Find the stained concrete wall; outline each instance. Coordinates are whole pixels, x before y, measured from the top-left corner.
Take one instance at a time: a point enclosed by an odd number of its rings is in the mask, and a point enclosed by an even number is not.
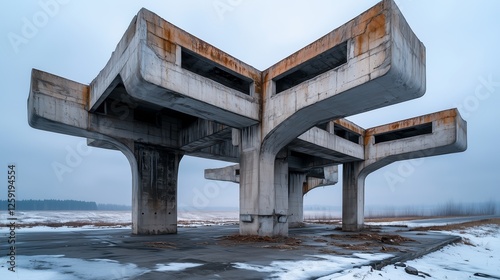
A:
[[[185,113],[207,119],[215,119],[221,123],[237,127],[243,127],[256,124],[260,121],[259,101],[260,97],[260,72],[242,62],[171,24],[146,9],[142,9],[134,19],[105,67],[91,84],[89,108],[93,111],[98,109],[120,81],[124,84],[129,95],[137,99],[173,109]],[[248,78],[253,81],[252,94],[248,95],[186,70],[181,67],[181,55],[182,49],[186,49],[218,64],[226,70]]]
[[[263,149],[275,152],[317,123],[344,117],[401,102],[422,96],[425,91],[425,47],[411,30],[393,1],[385,0],[349,22],[263,72],[263,102]],[[347,40],[347,63],[280,93],[276,94],[273,79],[327,50]]]

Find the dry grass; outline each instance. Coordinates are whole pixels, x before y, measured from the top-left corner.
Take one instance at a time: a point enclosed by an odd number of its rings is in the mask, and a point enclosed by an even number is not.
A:
[[[302,241],[301,239],[297,238],[279,236],[273,237],[262,236],[252,235],[232,235],[228,236],[221,237],[222,245],[231,246],[246,244],[254,245],[259,244],[263,245],[257,245],[263,248],[280,249],[297,249],[301,245]]]
[[[177,246],[176,248],[175,244],[168,242],[147,242],[144,244],[148,247],[158,248],[165,249],[177,249]]]
[[[286,237],[282,236],[270,237],[266,236],[248,235],[229,235],[231,236],[226,236],[222,237],[222,240],[233,241],[237,243],[258,243],[262,242],[269,243],[279,243],[292,244],[301,243],[301,240],[296,238]]]
[[[391,234],[368,233],[367,233],[358,233],[360,234],[341,235],[347,237],[348,239],[361,240],[367,240],[376,241],[380,243],[394,245],[399,245],[404,242],[413,241],[412,239],[403,237],[399,235]],[[335,238],[339,238],[336,235]]]

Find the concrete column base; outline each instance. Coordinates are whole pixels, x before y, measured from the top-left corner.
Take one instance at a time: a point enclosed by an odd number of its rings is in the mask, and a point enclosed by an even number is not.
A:
[[[270,152],[261,152],[260,147],[260,127],[254,126],[243,130],[241,140],[240,179],[240,235],[247,235],[272,236],[288,236],[288,170],[287,151],[281,151],[277,155]]]
[[[306,179],[306,174],[302,173],[290,173],[289,176],[288,202],[288,219],[289,227],[293,228],[296,227],[300,227],[304,226],[303,207],[303,193],[304,183]]]
[[[363,229],[364,225],[364,183],[365,179],[364,176],[360,176],[360,172],[362,167],[362,163],[345,163],[343,166],[343,189],[342,196],[343,194],[342,213],[342,231],[359,231]]]
[[[275,236],[288,236],[288,219],[287,215],[268,215],[246,214],[240,214],[240,234],[243,235]]]
[[[178,168],[182,155],[171,151],[154,146],[136,143],[134,145],[134,153],[137,164],[135,173],[133,169],[133,177],[132,226],[133,234],[144,235],[149,235],[170,234],[177,233],[177,186]]]

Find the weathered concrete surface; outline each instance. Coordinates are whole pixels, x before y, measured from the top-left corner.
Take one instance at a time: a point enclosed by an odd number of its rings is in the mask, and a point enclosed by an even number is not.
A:
[[[243,127],[256,124],[260,121],[259,108],[259,102],[260,94],[245,94],[207,78],[182,68],[182,58],[183,52],[190,52],[202,57],[206,61],[216,63],[219,68],[213,69],[252,81],[252,92],[260,93],[260,72],[244,63],[169,23],[153,13],[145,9],[141,9],[137,16],[133,19],[127,31],[119,43],[106,66],[92,82],[90,86],[88,108],[92,111],[98,111],[100,106],[105,106],[106,100],[116,94],[115,85],[122,83],[125,87],[127,94],[136,99],[168,108],[205,119],[216,120],[221,123],[237,127]]]
[[[387,142],[401,140],[400,136],[382,128],[367,131],[342,118],[419,97],[425,92],[425,48],[412,31],[392,0],[384,0],[369,10],[266,70],[259,71],[171,24],[146,9],[140,10],[121,39],[106,66],[88,86],[33,69],[28,106],[29,124],[36,128],[88,138],[90,145],[121,150],[130,162],[132,170],[134,233],[152,234],[175,232],[175,194],[178,164],[184,154],[239,163],[240,173],[228,179],[240,181],[240,234],[287,235],[289,221],[300,221],[302,195],[318,184],[335,182],[324,175],[316,175],[329,167],[344,164],[345,177],[353,178],[345,188],[346,223],[358,227],[362,221],[360,211],[364,197],[357,178],[395,160],[420,150],[427,151],[426,143],[432,139],[421,142],[405,138],[398,146]],[[455,146],[445,144],[448,139],[438,139],[439,150],[434,150],[435,154],[460,151]],[[369,132],[377,139],[388,140],[369,146]],[[448,135],[456,126],[465,124],[456,123],[443,131]],[[298,174],[291,185],[291,174]],[[429,130],[428,125],[416,129]],[[143,165],[153,160],[155,164]]]
[[[401,102],[422,96],[425,91],[425,48],[412,31],[399,10],[393,1],[383,1],[364,13],[271,67],[263,73],[264,105],[262,124],[263,132],[263,149],[276,153],[284,146],[308,129],[318,123],[348,116]],[[294,71],[318,55],[342,43],[347,42],[346,63],[280,93],[276,93],[275,80]]]
[[[364,185],[365,179],[370,173],[395,161],[440,155],[465,151],[467,147],[467,132],[466,123],[455,108],[448,110],[397,122],[369,129],[364,133],[365,160],[344,164],[343,171],[343,208],[342,213],[343,229],[349,231],[355,231],[363,228],[364,214]]]
[[[135,144],[134,152],[138,167],[138,184],[134,185],[139,189],[133,191],[134,196],[133,201],[139,201],[133,204],[133,213],[135,213],[132,218],[133,230],[134,234],[156,234],[177,233],[177,178],[179,163],[183,155],[153,146]]]

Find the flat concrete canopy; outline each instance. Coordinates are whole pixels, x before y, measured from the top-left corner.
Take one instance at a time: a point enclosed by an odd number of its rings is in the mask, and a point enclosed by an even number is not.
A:
[[[466,125],[455,109],[418,118],[431,121],[405,121],[397,127],[392,125],[365,130],[342,118],[420,97],[425,93],[425,47],[417,38],[392,0],[384,0],[362,14],[264,71],[260,71],[171,24],[148,10],[141,9],[123,36],[105,67],[89,85],[83,84],[33,69],[28,106],[28,118],[31,126],[40,129],[88,138],[89,145],[120,150],[125,154],[132,167],[133,187],[133,233],[138,234],[177,233],[177,178],[179,163],[184,154],[239,163],[241,234],[288,235],[288,224],[301,221],[302,194],[318,185],[337,182],[337,165],[344,164],[344,230],[359,230],[363,224],[364,176],[389,162],[410,157],[418,151],[424,151],[424,156],[463,151],[466,147]]]

